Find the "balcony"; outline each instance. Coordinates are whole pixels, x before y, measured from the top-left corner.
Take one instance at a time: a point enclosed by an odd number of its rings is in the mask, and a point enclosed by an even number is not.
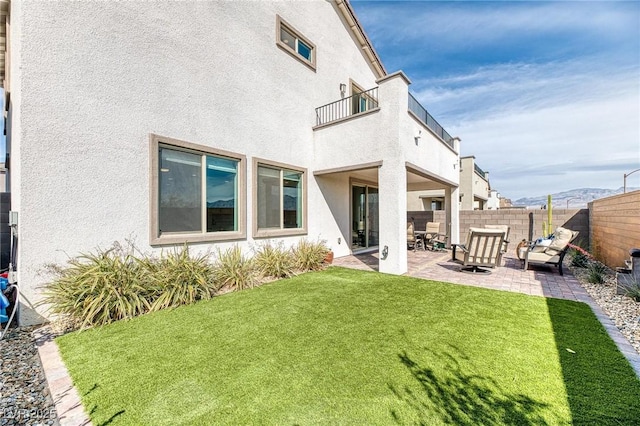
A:
[[[450,147],[454,149],[453,137],[447,132],[444,129],[413,96],[409,92],[408,110],[440,138]]]
[[[347,97],[320,107],[316,108],[316,126],[324,125],[329,123],[341,121],[365,112],[370,111],[379,107],[378,100],[378,86],[360,93],[356,93],[351,96]]]
[[[485,172],[481,169],[478,165],[474,164],[474,168],[475,172],[476,173],[484,179],[487,180]]]

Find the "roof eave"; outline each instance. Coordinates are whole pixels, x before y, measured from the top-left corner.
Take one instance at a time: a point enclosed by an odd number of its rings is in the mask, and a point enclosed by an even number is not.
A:
[[[358,43],[360,48],[376,73],[378,78],[382,78],[388,74],[370,40],[359,21],[353,9],[348,0],[335,0],[338,7]]]

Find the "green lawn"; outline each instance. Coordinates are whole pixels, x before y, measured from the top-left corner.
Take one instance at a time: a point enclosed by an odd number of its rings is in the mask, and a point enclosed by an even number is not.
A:
[[[94,425],[107,424],[276,424],[280,425],[461,424],[637,424],[640,414],[640,382],[586,304],[332,267],[325,271],[307,274],[170,311],[153,313],[130,321],[57,338],[57,342]]]

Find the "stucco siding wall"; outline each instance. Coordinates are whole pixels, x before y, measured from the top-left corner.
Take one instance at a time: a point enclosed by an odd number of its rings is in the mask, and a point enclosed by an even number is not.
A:
[[[640,190],[596,200],[590,203],[591,220],[591,249],[598,259],[612,268],[624,266],[624,260],[629,259],[629,250],[633,248],[640,248]]]
[[[16,186],[14,207],[20,211],[20,279],[28,296],[34,296],[32,289],[47,279],[37,274],[47,262],[65,262],[67,256],[109,245],[114,241],[132,237],[142,250],[149,250],[149,132],[247,155],[247,231],[252,234],[251,158],[258,157],[308,168],[309,239],[331,235],[332,240],[342,232],[332,219],[312,176],[315,108],[340,98],[339,85],[352,79],[367,88],[375,86],[375,76],[330,2],[21,2],[22,12],[12,15],[12,31],[20,29],[21,35],[13,48],[14,84],[13,106],[19,108],[13,130],[16,152],[12,154],[12,185]],[[283,18],[317,46],[317,68],[315,72],[276,46],[276,13]],[[254,244],[250,236],[240,243],[248,252]],[[211,244],[194,244],[195,250],[208,250]],[[217,245],[225,249],[236,241]],[[290,244],[299,238],[284,238]]]

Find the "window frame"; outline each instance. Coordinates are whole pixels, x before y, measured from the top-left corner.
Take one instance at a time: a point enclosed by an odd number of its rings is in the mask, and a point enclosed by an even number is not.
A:
[[[223,150],[150,133],[150,164],[149,168],[150,196],[149,226],[150,232],[149,239],[151,245],[179,244],[201,242],[212,242],[245,239],[247,234],[246,219],[246,156],[238,153]],[[237,176],[238,180],[237,191],[237,217],[238,229],[234,231],[228,231],[206,232],[206,226],[202,232],[176,232],[162,234],[159,228],[160,190],[159,186],[160,160],[159,150],[161,147],[204,156],[209,155],[238,161]],[[201,190],[203,196],[202,200],[203,206],[206,206],[206,184]],[[204,173],[203,181],[206,179],[206,173]],[[202,207],[203,211],[206,211],[206,207]]]
[[[263,238],[287,236],[307,235],[308,231],[308,202],[307,169],[300,167],[278,162],[254,157],[252,167],[253,205],[252,209],[253,233],[253,238]],[[280,228],[274,228],[258,229],[258,166],[264,166],[268,168],[279,169],[281,176],[284,170],[302,173],[302,227],[298,228],[284,228],[282,212],[281,210]],[[281,199],[284,195],[281,178]]]
[[[313,43],[279,15],[276,15],[276,45],[299,61],[306,65],[314,71],[316,71],[316,65],[317,49],[315,44]],[[281,40],[281,28],[285,29],[296,38],[296,44],[301,41],[310,48],[311,60],[307,59],[295,50]]]

